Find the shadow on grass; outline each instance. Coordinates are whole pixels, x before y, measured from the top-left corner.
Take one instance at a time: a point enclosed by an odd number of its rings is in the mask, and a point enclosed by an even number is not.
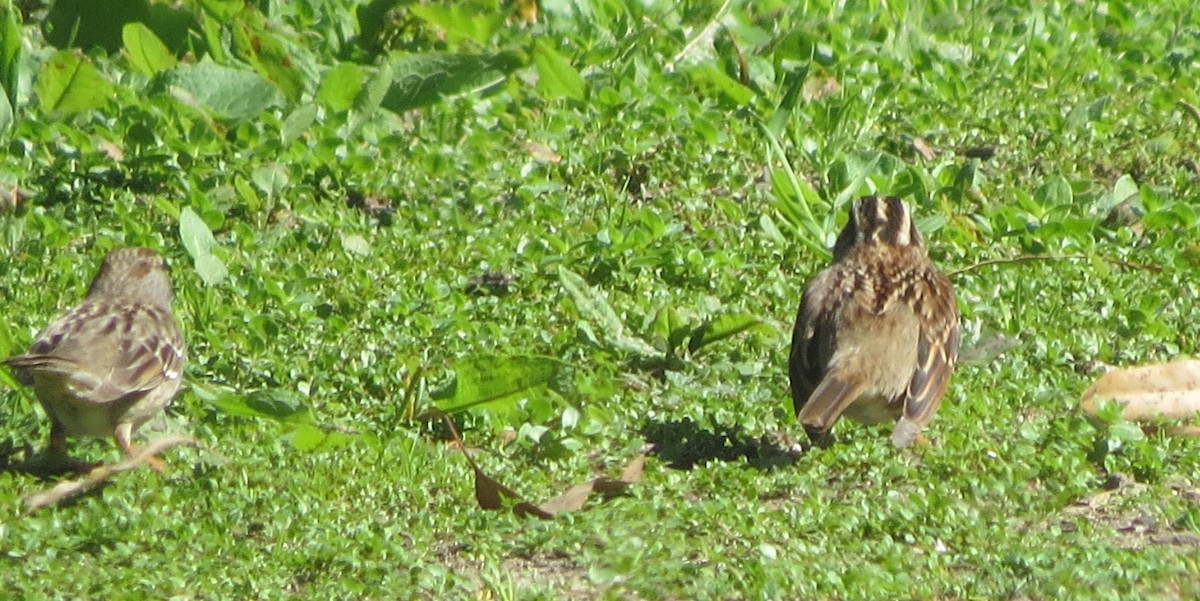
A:
[[[765,471],[795,463],[801,455],[764,435],[754,439],[746,434],[740,426],[728,426],[713,424],[706,428],[689,419],[666,421],[649,420],[642,428],[642,435],[655,446],[651,454],[667,462],[673,469],[690,470],[697,464],[702,464],[713,460],[726,461],[745,461],[752,468]]]

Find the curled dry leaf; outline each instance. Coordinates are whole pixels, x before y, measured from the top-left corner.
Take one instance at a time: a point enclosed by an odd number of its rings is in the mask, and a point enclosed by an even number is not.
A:
[[[539,509],[552,515],[560,513],[581,510],[592,493],[597,493],[608,496],[612,496],[623,493],[633,484],[640,480],[644,471],[646,454],[653,446],[644,447],[624,469],[620,478],[616,479],[604,477],[595,478],[589,482],[573,486],[563,494],[540,505]]]
[[[478,465],[462,441],[452,420],[447,416],[442,416],[451,432],[454,447],[462,451],[474,473],[476,500],[480,508],[487,510],[502,510],[508,500],[511,504],[513,513],[522,517],[536,517],[542,519],[551,519],[559,513],[581,510],[593,492],[609,496],[624,492],[629,486],[639,481],[644,471],[646,454],[653,449],[653,445],[645,445],[623,470],[620,479],[601,477],[572,487],[563,494],[540,505],[535,505],[523,499],[518,493],[484,472]]]
[[[514,500],[513,512],[520,516],[531,516],[543,519],[551,519],[552,515],[524,500],[513,490],[486,474],[471,460],[475,477],[475,493],[477,502],[482,509],[491,510],[503,509],[504,505],[503,499]],[[469,454],[463,453],[469,458]]]
[[[200,446],[196,439],[183,435],[168,435],[155,439],[140,447],[133,453],[117,463],[110,465],[103,464],[93,469],[82,479],[62,482],[46,490],[30,494],[23,499],[26,515],[39,509],[53,505],[97,487],[117,474],[134,469],[142,465],[154,465],[155,456],[173,447],[182,445]]]
[[[1122,414],[1125,419],[1136,421],[1152,420],[1161,418],[1188,419],[1200,412],[1200,360],[1188,359],[1162,364],[1110,370],[1101,376],[1081,397],[1080,406],[1087,415],[1096,415],[1098,399],[1114,399],[1122,404]]]

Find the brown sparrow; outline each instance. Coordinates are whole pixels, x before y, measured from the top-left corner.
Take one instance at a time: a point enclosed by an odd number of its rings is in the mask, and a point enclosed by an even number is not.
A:
[[[841,415],[869,424],[898,420],[891,439],[896,448],[908,446],[936,413],[955,366],[960,337],[957,305],[950,281],[929,259],[923,242],[906,205],[899,198],[867,196],[853,202],[849,220],[834,244],[832,264],[814,277],[805,290],[796,319],[789,363],[792,394],[797,417],[812,440],[821,442]]]
[[[159,412],[171,401],[180,386],[185,356],[184,340],[170,310],[172,295],[168,273],[161,255],[146,248],[119,248],[108,253],[83,302],[52,322],[37,338],[27,353],[6,359],[21,383],[31,385],[52,423],[49,446],[44,471],[85,470],[93,465],[71,459],[66,452],[66,436],[112,436],[125,455],[130,454],[132,432]],[[161,463],[152,459],[151,465],[160,470]]]

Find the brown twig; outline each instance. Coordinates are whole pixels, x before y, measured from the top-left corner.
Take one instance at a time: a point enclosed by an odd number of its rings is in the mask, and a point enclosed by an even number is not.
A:
[[[103,464],[95,468],[82,479],[62,482],[51,488],[28,495],[23,500],[26,515],[39,509],[57,504],[94,488],[120,473],[151,463],[154,457],[173,447],[183,445],[201,447],[200,443],[190,436],[182,435],[166,435],[137,448],[131,455],[114,464]]]
[[[1055,256],[1041,255],[1026,255],[1008,258],[989,259],[972,264],[950,272],[948,276],[953,277],[968,271],[991,265],[1021,263],[1041,261],[1076,260],[1094,258],[1090,255],[1078,254],[1074,255],[1059,255]],[[1145,270],[1157,273],[1163,268],[1159,265],[1135,263],[1099,256],[1100,259],[1123,268]]]

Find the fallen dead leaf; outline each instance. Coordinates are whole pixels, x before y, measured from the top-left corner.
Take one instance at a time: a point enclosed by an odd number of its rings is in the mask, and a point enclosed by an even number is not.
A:
[[[97,144],[97,149],[108,158],[115,162],[123,162],[125,158],[125,154],[120,146],[113,142],[108,140],[102,140]]]
[[[812,102],[841,91],[842,87],[836,78],[832,76],[817,75],[809,78],[804,82],[802,89],[802,97],[807,102]]]
[[[534,159],[540,162],[556,164],[562,161],[562,156],[546,145],[542,143],[530,140],[526,142],[525,147],[527,151]]]
[[[912,138],[912,147],[924,160],[931,161],[937,157],[937,151],[923,138],[918,136]]]
[[[599,477],[585,483],[573,486],[561,495],[539,505],[527,501],[513,490],[484,472],[466,450],[452,421],[448,417],[444,417],[453,437],[455,446],[462,451],[474,473],[476,501],[480,508],[487,510],[500,510],[510,503],[514,514],[523,517],[536,517],[540,519],[551,519],[558,514],[582,510],[593,493],[611,496],[622,493],[631,485],[639,481],[644,473],[646,455],[654,446],[646,444],[625,467],[619,479]]]
[[[537,24],[539,15],[538,4],[536,0],[514,0],[512,4],[512,16],[519,23],[531,25]]]
[[[1096,415],[1098,399],[1113,399],[1122,404],[1122,414],[1124,418],[1133,421],[1146,421],[1164,418],[1175,419],[1188,419],[1200,412],[1200,360],[1186,359],[1168,363],[1109,370],[1083,393],[1080,402],[1081,409],[1089,415]]]
[[[194,438],[183,435],[168,435],[153,440],[138,448],[131,455],[112,465],[103,464],[93,469],[82,479],[62,482],[46,490],[30,494],[23,499],[26,515],[39,509],[57,504],[94,488],[122,472],[128,471],[144,465],[153,465],[154,457],[169,449],[179,445],[200,446]]]
[[[25,201],[29,196],[27,192],[16,186],[10,188],[6,186],[0,186],[0,212],[20,210],[23,206]]]

